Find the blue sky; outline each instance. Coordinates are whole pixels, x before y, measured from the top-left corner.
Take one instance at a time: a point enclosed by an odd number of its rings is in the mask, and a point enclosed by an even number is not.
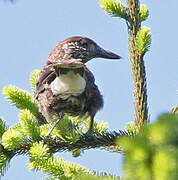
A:
[[[40,69],[45,63],[48,55],[58,42],[71,36],[78,35],[86,36],[94,40],[100,45],[105,48],[119,54],[124,59],[112,61],[101,59],[94,59],[89,62],[88,65],[95,76],[96,82],[104,97],[105,104],[103,109],[98,113],[96,119],[108,122],[110,130],[123,130],[127,123],[134,120],[133,81],[130,62],[128,52],[128,41],[127,28],[125,22],[117,18],[113,18],[105,13],[99,6],[98,0],[79,0],[75,1],[43,0],[18,0],[15,4],[5,3],[1,0],[0,3],[0,47],[1,51],[0,56],[1,67],[0,76],[0,89],[9,84],[15,85],[26,90],[31,91],[29,83],[29,74],[35,69]],[[178,95],[175,94],[178,87],[178,33],[177,13],[178,11],[178,1],[174,0],[170,1],[171,2],[158,0],[156,1],[141,1],[141,3],[146,3],[150,11],[150,15],[148,19],[143,25],[150,27],[152,32],[152,42],[150,50],[145,56],[145,62],[147,77],[148,99],[150,119],[152,123],[161,113],[170,111],[178,103]],[[56,155],[64,158],[72,162],[79,163],[87,168],[119,175],[122,175],[122,162],[123,156],[119,154],[107,152],[103,150],[88,150],[78,158],[73,158],[70,153],[57,153]],[[28,162],[28,158],[21,156],[13,158],[8,171],[2,179],[5,180],[17,179],[36,180],[42,178],[45,174],[34,172],[30,172],[27,167]],[[18,122],[19,110],[11,106],[0,92],[0,116],[4,118],[10,126]]]

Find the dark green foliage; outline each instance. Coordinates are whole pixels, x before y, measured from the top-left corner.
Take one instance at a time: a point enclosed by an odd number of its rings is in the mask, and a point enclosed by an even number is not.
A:
[[[7,126],[5,122],[4,122],[2,118],[0,118],[0,139],[2,139],[2,137],[3,133],[7,130]]]
[[[8,164],[10,160],[10,158],[4,154],[1,154],[0,157],[0,176],[3,176],[6,170],[7,170]]]

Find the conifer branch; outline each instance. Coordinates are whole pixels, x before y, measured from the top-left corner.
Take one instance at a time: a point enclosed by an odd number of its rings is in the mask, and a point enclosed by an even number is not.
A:
[[[34,143],[41,141],[49,147],[51,153],[54,153],[64,151],[72,151],[78,149],[86,150],[94,148],[104,149],[109,151],[122,153],[122,149],[120,146],[116,145],[116,140],[121,137],[125,136],[129,136],[132,135],[124,131],[115,132],[95,133],[94,135],[80,134],[80,139],[73,143],[70,140],[66,141],[63,140],[58,137],[52,138],[54,137],[45,137],[47,138],[42,137],[38,137],[38,140],[35,141],[31,138],[15,132],[16,131],[12,129],[4,135],[2,142],[3,152],[8,153],[10,153],[10,156],[14,155],[23,154],[27,154],[29,150]],[[11,137],[10,134],[8,133],[11,133]]]
[[[23,130],[25,129],[19,125],[21,124],[17,124],[15,127],[11,128],[4,133],[3,135],[2,142],[0,150],[0,167],[2,174],[4,171],[5,168],[6,170],[7,165],[14,156],[18,155],[25,154],[25,155],[31,153],[31,149],[35,144],[40,142],[41,143],[48,147],[48,152],[51,154],[58,152],[65,151],[69,151],[74,152],[77,150],[85,150],[93,148],[98,148],[114,152],[118,152],[120,153],[123,151],[121,147],[117,145],[116,141],[122,137],[128,136],[132,135],[124,131],[119,131],[118,133],[114,132],[110,132],[96,133],[93,136],[85,134],[81,134],[81,132],[78,132],[80,136],[80,139],[73,143],[70,140],[66,141],[63,140],[58,137],[52,138],[54,137],[49,137],[45,138],[40,136],[37,138],[32,139],[27,132],[27,134],[24,134]],[[38,160],[34,158],[30,159],[33,161],[33,167],[31,163],[31,169],[34,168],[39,168],[43,169],[46,167],[46,171],[48,168],[48,166],[44,166],[48,161],[50,164],[57,159],[54,158],[46,157],[45,159],[41,160],[42,164],[38,164]],[[36,158],[39,158],[41,152],[43,154],[41,149],[39,155],[37,151],[36,154]],[[62,168],[63,172],[66,168]],[[34,164],[37,163],[36,165]]]
[[[154,179],[163,180],[178,179],[178,162],[177,164],[178,154],[177,150],[178,146],[178,115],[172,113],[168,114],[163,114],[158,118],[156,122],[144,127],[134,138],[130,137],[123,137],[118,140],[118,144],[124,148],[125,155],[124,164],[124,175],[123,179],[131,180],[136,179],[140,180],[145,179],[152,179],[154,176]],[[168,166],[168,163],[172,165]]]
[[[112,132],[96,133],[92,136],[88,136],[87,134],[81,134],[80,139],[74,143],[68,142],[63,142],[59,139],[57,138],[54,140],[50,138],[48,139],[44,139],[44,142],[50,147],[53,152],[65,151],[66,150],[71,151],[77,149],[87,150],[89,149],[98,148],[107,150],[115,152],[122,152],[122,148],[118,146],[116,146],[116,140],[121,137],[124,136],[129,136],[131,135],[124,131],[119,131],[119,133],[115,132]]]
[[[2,136],[7,129],[7,126],[5,120],[4,122],[2,118],[0,118],[0,139],[2,139]]]
[[[88,129],[89,123],[88,119],[84,120],[72,117],[64,116],[59,125],[57,126],[49,137],[44,137],[44,136],[51,126],[50,124],[47,124],[39,126],[37,120],[29,110],[25,109],[21,111],[20,118],[21,122],[8,129],[6,129],[2,135],[2,140],[0,146],[0,162],[1,174],[3,174],[6,168],[10,161],[14,156],[23,154],[25,155],[30,153],[30,150],[35,144],[40,142],[49,148],[49,153],[53,154],[57,152],[65,151],[69,151],[73,153],[73,156],[79,156],[81,151],[87,150],[93,148],[98,148],[109,151],[121,153],[123,151],[121,147],[116,144],[116,142],[120,137],[134,135],[125,131],[113,132],[107,132],[107,124],[102,122],[95,122],[94,127],[94,131],[93,135],[88,135],[84,129]],[[46,162],[49,160],[47,158],[46,160],[42,160]],[[83,128],[80,127],[82,123]],[[3,120],[1,124],[4,124]]]
[[[75,177],[86,174],[90,174],[90,172],[88,171],[83,167],[79,165],[75,164],[69,163],[62,158],[57,158],[53,156],[50,152],[50,150],[47,145],[46,145],[42,142],[38,143],[36,143],[31,147],[29,151],[31,155],[30,161],[29,168],[33,170],[34,169],[39,169],[46,173],[50,174],[51,175],[55,178],[62,179],[70,179],[73,177]]]
[[[147,6],[143,4],[140,5],[140,11],[139,9],[140,15],[140,19],[141,21],[145,21],[148,17],[149,13]]]
[[[3,92],[4,96],[11,102],[11,104],[15,105],[17,108],[22,109],[27,109],[38,119],[40,124],[44,124],[46,121],[42,115],[39,111],[38,104],[36,100],[32,97],[30,93],[26,91],[21,89],[14,86],[9,86],[11,85],[4,87]]]
[[[147,51],[150,44],[150,40],[151,36],[150,35],[148,39],[144,34],[142,29],[141,28],[141,24],[140,5],[139,0],[128,0],[127,3],[128,3],[129,13],[130,16],[128,24],[129,32],[129,47],[131,60],[132,64],[132,68],[134,79],[135,88],[134,92],[135,98],[135,106],[136,124],[139,132],[140,129],[143,125],[148,123],[148,113],[147,98],[146,77],[145,67],[143,57],[146,51]],[[146,42],[145,44],[143,41],[144,39]],[[145,19],[142,16],[142,20]]]
[[[128,18],[127,13],[127,8],[123,5],[121,1],[107,0],[100,0],[100,4],[103,9],[110,14],[115,17],[119,17],[125,19],[127,19]]]
[[[46,173],[47,173],[54,178],[61,179],[66,179],[87,180],[92,179],[99,180],[103,179],[108,180],[118,180],[121,178],[110,175],[106,173],[97,173],[93,171],[87,169],[81,166],[67,161],[62,158],[58,157],[56,157],[52,154],[51,153],[49,147],[42,142],[38,142],[40,143],[34,143],[32,147],[30,148],[29,152],[31,157],[30,160],[29,168],[32,170],[40,170]]]
[[[40,71],[38,70],[34,70],[30,75],[30,84],[32,88],[33,92],[34,93],[36,89],[37,79],[38,75]]]
[[[23,129],[25,135],[30,137],[34,140],[38,140],[40,135],[40,130],[39,125],[37,120],[33,114],[31,114],[29,110],[25,109],[21,111],[20,117],[21,121],[21,125]]]
[[[120,17],[126,20],[129,32],[129,47],[130,55],[132,66],[133,76],[135,88],[134,90],[135,102],[135,120],[138,132],[143,125],[148,123],[148,112],[147,97],[146,78],[146,74],[144,62],[143,57],[148,50],[151,43],[151,34],[149,29],[145,27],[141,28],[141,22],[146,20],[149,14],[148,9],[145,5],[140,5],[140,4],[139,0],[127,0],[127,7],[123,5],[120,1],[110,0],[100,0],[101,7],[111,15]]]

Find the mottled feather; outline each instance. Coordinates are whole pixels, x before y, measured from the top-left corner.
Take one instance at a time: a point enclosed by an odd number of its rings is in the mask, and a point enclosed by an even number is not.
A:
[[[36,98],[39,102],[40,109],[42,113],[46,118],[48,122],[50,122],[52,118],[53,115],[56,115],[61,111],[73,116],[80,116],[91,115],[92,113],[93,117],[97,111],[103,106],[103,100],[101,95],[95,83],[95,80],[93,75],[89,69],[85,66],[81,68],[73,69],[75,72],[81,74],[86,81],[87,82],[86,84],[85,91],[77,97],[73,96],[65,100],[60,95],[56,96],[51,92],[50,86],[51,82],[57,77],[56,72],[56,71],[53,65],[52,64],[47,66],[43,67],[39,74],[38,80],[37,81]],[[62,68],[60,69],[61,73],[65,73],[72,69]],[[60,72],[59,75],[57,76],[60,76]]]
[[[85,63],[94,58],[120,59],[121,57],[109,51],[105,50],[99,46],[92,40],[85,37],[75,36],[60,42],[51,52],[48,57],[47,62],[45,67],[43,67],[38,76],[36,92],[35,96],[39,103],[39,107],[41,112],[48,122],[52,121],[54,115],[58,116],[60,120],[65,113],[69,115],[82,117],[87,115],[91,117],[91,121],[89,130],[93,130],[93,125],[94,117],[97,111],[103,107],[103,98],[97,86],[93,75],[90,70],[86,67]]]

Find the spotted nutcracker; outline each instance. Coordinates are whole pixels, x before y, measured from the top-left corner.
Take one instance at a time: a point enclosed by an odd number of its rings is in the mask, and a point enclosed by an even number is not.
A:
[[[86,117],[90,116],[91,120],[89,132],[92,132],[93,126],[94,117],[98,110],[103,107],[103,99],[97,86],[93,75],[91,71],[87,67],[85,63],[94,58],[120,59],[121,57],[109,51],[105,50],[99,46],[92,40],[88,38],[84,37],[76,36],[67,39],[59,43],[51,52],[48,57],[46,66],[43,67],[38,76],[35,96],[39,103],[39,107],[41,112],[48,122],[52,122],[53,116],[56,115],[58,116],[58,120],[56,120],[52,128],[47,135],[49,135],[61,118],[66,114],[73,116]]]

